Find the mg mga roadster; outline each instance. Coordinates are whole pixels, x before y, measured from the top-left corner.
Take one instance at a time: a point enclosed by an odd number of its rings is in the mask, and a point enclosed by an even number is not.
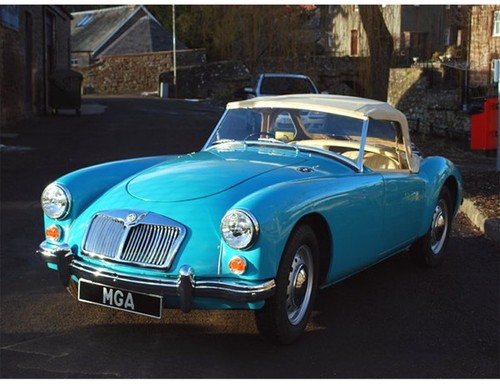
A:
[[[56,270],[63,285],[80,301],[161,319],[163,308],[178,308],[184,312],[196,309],[253,309],[259,333],[275,343],[290,344],[303,333],[311,313],[317,292],[405,249],[420,265],[435,266],[443,261],[454,218],[462,201],[462,180],[457,168],[448,160],[437,156],[424,158],[412,147],[406,117],[387,103],[359,98],[329,95],[288,95],[257,98],[230,103],[205,145],[199,152],[184,155],[152,157],[106,163],[79,170],[61,177],[46,187],[41,197],[45,226],[45,239],[37,250],[50,269]]]

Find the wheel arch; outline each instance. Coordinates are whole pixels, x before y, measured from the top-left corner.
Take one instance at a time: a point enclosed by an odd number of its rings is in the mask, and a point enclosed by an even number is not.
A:
[[[443,186],[447,188],[451,196],[451,200],[453,212],[453,215],[456,215],[461,204],[461,198],[459,198],[459,186],[458,182],[456,178],[452,176],[449,176],[445,182]]]
[[[325,218],[318,213],[310,213],[299,220],[295,225],[294,229],[301,225],[307,225],[312,228],[313,232],[315,233],[319,248],[319,262],[320,266],[319,275],[319,286],[321,287],[325,281],[330,267],[333,249],[333,237],[329,226]]]
[[[442,157],[436,156],[424,158],[421,164],[420,174],[426,183],[426,196],[424,206],[424,212],[422,218],[422,225],[418,233],[418,237],[423,236],[427,233],[438,198],[442,190],[446,187],[449,192],[451,200],[451,205],[452,217],[455,217],[462,202],[463,198],[463,181],[459,171],[452,162]]]

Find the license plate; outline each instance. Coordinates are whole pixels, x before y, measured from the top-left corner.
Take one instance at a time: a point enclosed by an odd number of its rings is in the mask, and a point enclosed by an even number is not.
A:
[[[136,292],[105,285],[82,279],[79,280],[78,299],[79,301],[134,313],[159,319],[161,318],[162,310],[162,297],[160,296]]]

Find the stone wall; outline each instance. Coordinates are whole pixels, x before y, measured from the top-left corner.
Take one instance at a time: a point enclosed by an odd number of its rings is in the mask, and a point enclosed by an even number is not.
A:
[[[83,74],[83,81],[82,88],[83,94],[129,94],[158,91],[160,74],[167,71],[172,71],[173,65],[173,52],[171,51],[153,53],[114,55],[105,56],[97,63],[89,67],[74,68]],[[202,49],[196,50],[187,50],[177,51],[176,56],[176,63],[178,68],[187,67],[198,67],[206,64],[206,50]]]
[[[463,110],[460,88],[446,89],[440,81],[444,75],[443,67],[430,68],[413,67],[409,68],[391,68],[388,102],[403,112],[409,120],[410,128],[414,131],[424,134],[436,135],[464,139],[468,137],[470,132],[470,115]]]
[[[177,90],[173,86],[172,57],[171,52],[153,53],[141,55],[132,54],[106,57],[99,63],[81,71],[84,76],[83,87],[84,93],[111,94],[134,94],[144,92],[159,92],[160,82],[168,84],[168,97],[187,98],[212,98],[224,105],[227,101],[246,97],[238,91],[252,83],[252,76],[242,63],[230,62],[206,63],[205,50],[185,50],[177,53]],[[460,138],[467,138],[470,131],[470,117],[463,109],[459,84],[452,87],[446,87],[446,68],[438,65],[429,67],[391,68],[388,102],[398,108],[408,117],[411,129],[420,133]],[[360,58],[345,58],[317,57],[300,70],[297,63],[274,65],[270,63],[261,63],[260,71],[273,71],[269,68],[277,68],[283,72],[300,72],[310,75],[318,84],[320,90],[338,94],[353,95],[363,95],[361,76],[359,72],[367,65]]]
[[[172,71],[162,73],[159,78],[160,82],[165,83],[169,85],[169,97],[186,98],[212,98],[224,103],[238,97],[238,92],[244,87],[251,83],[251,77],[249,71],[242,63],[225,61],[211,63],[200,66],[184,67],[177,70],[177,89],[173,89],[174,80]]]

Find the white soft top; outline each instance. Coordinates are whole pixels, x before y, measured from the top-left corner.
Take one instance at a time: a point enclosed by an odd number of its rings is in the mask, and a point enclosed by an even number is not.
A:
[[[410,143],[409,130],[407,120],[404,114],[386,102],[357,97],[338,95],[316,94],[292,94],[294,95],[271,96],[266,96],[240,101],[231,102],[227,104],[227,109],[248,108],[286,108],[307,110],[342,115],[364,120],[369,119],[396,121],[400,124],[406,151],[410,158],[410,168],[415,171],[418,167],[417,160],[413,155]]]
[[[295,94],[293,95],[271,96],[260,97],[242,101],[231,102],[227,104],[227,109],[244,108],[286,108],[301,109],[343,115],[361,119],[371,118],[379,120],[387,120],[396,121],[400,123],[403,129],[403,133],[406,134],[407,122],[405,115],[395,108],[385,102],[363,98],[338,95],[316,94]]]

